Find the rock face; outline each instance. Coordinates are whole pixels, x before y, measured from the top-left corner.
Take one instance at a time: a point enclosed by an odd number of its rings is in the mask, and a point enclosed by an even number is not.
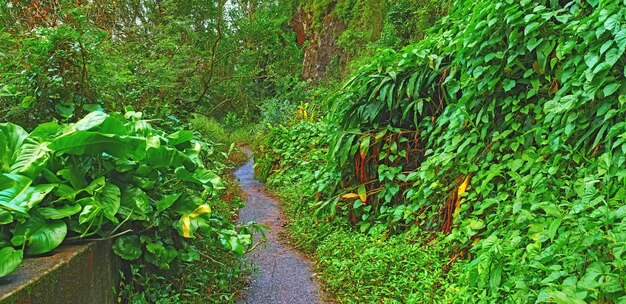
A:
[[[346,0],[331,1],[323,8],[316,7],[319,15],[310,11],[312,8],[305,5],[300,6],[296,11],[292,20],[292,27],[296,34],[298,44],[304,47],[304,54],[302,76],[304,80],[310,80],[315,84],[321,81],[335,77],[343,78],[347,71],[347,65],[353,57],[357,57],[372,50],[368,49],[369,44],[380,39],[388,9],[385,1],[375,0],[360,0],[355,4]]]
[[[346,59],[343,51],[337,44],[338,39],[346,27],[334,14],[330,14],[324,17],[320,28],[312,28],[312,15],[301,8],[296,13],[292,22],[293,28],[296,33],[297,41],[301,46],[305,45],[302,75],[304,80],[311,80],[314,84],[326,78],[333,68],[341,69],[345,65]]]

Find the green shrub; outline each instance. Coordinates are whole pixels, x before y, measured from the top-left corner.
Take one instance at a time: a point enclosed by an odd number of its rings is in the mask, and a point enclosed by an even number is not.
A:
[[[0,276],[6,276],[17,268],[25,255],[38,255],[52,251],[65,240],[115,239],[112,250],[122,258],[147,271],[142,276],[156,278],[152,273],[164,273],[185,264],[200,261],[207,250],[234,258],[241,256],[252,246],[251,229],[245,226],[236,226],[231,222],[232,216],[225,212],[215,212],[214,207],[221,208],[220,193],[225,187],[221,179],[213,170],[222,171],[224,159],[220,153],[213,154],[212,144],[195,140],[191,132],[182,130],[172,133],[166,133],[154,128],[136,112],[129,112],[124,115],[93,112],[74,124],[43,123],[29,133],[15,124],[0,124],[1,173],[0,178],[0,266]],[[189,242],[195,238],[201,238],[203,242]]]
[[[241,116],[240,118],[236,113],[232,112],[228,112],[224,118],[223,121],[223,125],[226,129],[231,130],[233,130],[241,128],[244,126],[244,122]]]
[[[229,136],[221,123],[214,119],[196,113],[195,112],[190,120],[191,126],[200,133],[203,137],[215,142],[225,144],[230,144],[231,140]]]
[[[297,182],[309,182],[314,183],[306,193],[310,195],[319,191],[327,183],[333,183],[335,178],[331,173],[324,170],[326,166],[325,156],[328,152],[328,143],[329,125],[322,122],[314,122],[302,121],[288,128],[283,126],[270,128],[263,141],[257,148],[258,152],[255,158],[255,171],[257,178],[267,182],[268,186],[275,186]],[[326,179],[330,179],[317,185],[317,181]]]
[[[227,148],[232,145],[240,145],[251,146],[255,143],[258,125],[254,124],[244,125],[243,121],[239,121],[236,125],[233,125],[227,129],[220,123],[216,120],[196,113],[194,113],[192,119],[190,119],[190,123],[193,129],[200,133],[202,136]]]
[[[286,124],[292,118],[296,112],[297,104],[289,100],[283,99],[272,99],[264,102],[261,106],[261,110],[262,116],[261,121],[261,125],[265,127],[268,126],[277,126],[282,124]]]
[[[252,125],[244,127],[232,131],[230,134],[231,141],[240,145],[248,146],[252,146],[256,143],[258,130],[257,132],[258,125]]]

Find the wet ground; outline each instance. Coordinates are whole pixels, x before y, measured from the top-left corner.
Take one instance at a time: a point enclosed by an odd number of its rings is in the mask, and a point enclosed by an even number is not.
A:
[[[285,224],[284,216],[277,201],[267,194],[263,185],[258,181],[254,179],[253,161],[251,160],[235,172],[239,185],[248,196],[246,207],[240,210],[240,222],[254,221],[268,226],[272,229],[267,235],[267,242],[248,255],[251,261],[257,265],[259,270],[255,275],[251,284],[240,303],[259,304],[308,304],[321,303],[319,288],[314,278],[310,262],[300,255],[283,240],[279,236]],[[245,150],[246,154],[251,155],[250,150]]]

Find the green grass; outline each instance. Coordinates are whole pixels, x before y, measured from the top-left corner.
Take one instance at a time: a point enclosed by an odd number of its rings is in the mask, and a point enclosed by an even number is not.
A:
[[[226,131],[222,124],[216,120],[199,114],[194,113],[192,118],[190,122],[194,129],[198,131],[203,137],[211,140],[217,142],[224,144],[228,144],[233,143],[229,135]]]
[[[203,137],[219,143],[229,145],[233,143],[240,145],[252,145],[256,137],[256,125],[254,124],[233,128],[227,128],[220,122],[213,118],[204,116],[200,114],[194,113],[190,122],[194,129],[198,131]]]

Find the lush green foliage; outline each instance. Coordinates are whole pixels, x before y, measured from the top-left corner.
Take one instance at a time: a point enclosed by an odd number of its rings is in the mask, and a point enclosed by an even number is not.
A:
[[[125,116],[93,112],[74,124],[61,125],[54,123],[41,124],[29,134],[15,124],[1,124],[2,174],[0,183],[1,209],[0,243],[7,254],[2,256],[3,276],[13,271],[19,264],[24,254],[35,255],[50,252],[67,239],[88,239],[96,234],[100,238],[116,238],[112,249],[123,259],[133,261],[140,260],[161,269],[169,269],[173,263],[198,261],[201,253],[186,240],[197,236],[212,239],[215,244],[241,257],[251,245],[251,236],[246,227],[242,234],[223,216],[212,213],[212,205],[217,205],[220,190],[225,189],[222,179],[211,170],[221,170],[223,166],[217,161],[211,144],[195,140],[190,130],[167,134],[154,128],[136,112],[128,112]]]
[[[172,1],[81,2],[61,0],[13,1],[0,4],[0,120],[23,126],[23,129],[7,123],[0,147],[16,155],[2,153],[3,191],[17,197],[5,202],[15,209],[30,199],[28,206],[16,211],[5,206],[0,207],[1,276],[9,274],[20,264],[25,251],[35,255],[51,250],[63,240],[104,239],[122,235],[114,240],[114,250],[121,256],[132,261],[130,268],[125,269],[121,297],[131,302],[234,302],[247,271],[238,257],[248,249],[250,232],[248,227],[235,226],[237,208],[242,205],[233,182],[225,191],[219,177],[245,156],[235,148],[234,142],[251,142],[254,137],[248,123],[256,121],[259,101],[276,96],[276,91],[291,92],[289,83],[298,82],[301,51],[288,27],[291,13],[272,1]],[[149,124],[136,113],[126,117],[111,113],[102,123],[73,136],[76,121],[93,111],[121,112],[131,106],[142,111],[150,120]],[[12,165],[26,147],[33,156],[43,156],[18,178]],[[190,118],[192,126],[207,142],[191,139],[191,132],[180,131]],[[63,145],[73,145],[75,139],[79,145],[67,151]],[[3,141],[8,138],[16,138],[15,143]]]
[[[167,271],[156,271],[148,265],[135,263],[130,265],[130,270],[121,273],[123,279],[119,289],[120,297],[132,303],[235,303],[240,293],[246,286],[251,272],[248,263],[232,254],[212,238],[196,238],[188,244],[200,253],[200,257],[197,261],[181,263],[175,268]],[[238,199],[229,202],[229,208],[237,207]],[[215,206],[213,212],[218,213],[220,206]]]
[[[311,26],[319,31],[320,35],[325,35],[324,29],[328,31],[334,30],[325,28],[337,20],[342,24],[338,26],[339,33],[336,39],[337,45],[341,48],[341,52],[335,55],[342,57],[342,68],[353,63],[357,66],[370,57],[378,48],[390,48],[399,49],[422,38],[427,30],[447,14],[451,1],[446,0],[440,1],[391,0],[387,1],[363,0],[343,0],[337,1],[315,0],[313,1],[295,1],[301,9],[307,12],[312,20]]]
[[[326,172],[331,176],[339,175],[341,181],[334,185],[321,178],[312,187],[320,186],[324,196],[318,204],[307,197],[308,205],[325,217],[340,215],[364,231],[409,231],[417,242],[443,244],[431,253],[437,258],[446,257],[450,272],[440,272],[443,281],[454,282],[455,288],[439,287],[436,299],[449,299],[453,302],[546,302],[569,303],[596,302],[622,303],[626,298],[624,258],[626,229],[623,163],[626,159],[624,140],[626,57],[626,8],[624,1],[502,1],[489,2],[457,1],[448,16],[422,41],[399,52],[383,51],[358,71],[332,105],[330,121],[335,121],[340,130],[332,139]],[[341,250],[333,251],[320,244],[321,260],[344,255]]]
[[[268,174],[267,185],[271,186],[286,203],[285,209],[290,219],[288,227],[291,243],[317,257],[318,274],[324,283],[324,288],[332,295],[332,299],[341,303],[398,302],[420,303],[429,302],[434,298],[441,298],[440,289],[445,288],[455,291],[453,276],[445,276],[450,267],[445,255],[436,244],[425,244],[413,242],[411,235],[387,237],[384,229],[373,229],[366,235],[352,231],[346,219],[337,218],[333,221],[320,220],[305,207],[310,201],[318,199],[318,190],[336,182],[339,176],[326,171],[326,160],[325,156],[328,152],[330,127],[325,123],[302,122],[289,128],[282,127],[270,129],[264,142],[273,146],[260,146],[262,157],[257,159],[257,174],[261,176]]]
[[[396,236],[386,239],[374,236],[356,235],[352,232],[344,230],[329,234],[318,247],[319,265],[322,269],[321,276],[326,280],[326,287],[332,291],[338,301],[342,303],[373,303],[377,302],[392,303],[429,303],[435,299],[443,303],[452,302],[452,295],[456,292],[452,275],[444,275],[448,271],[446,258],[437,247],[413,243],[408,237]],[[449,289],[449,293],[442,296],[441,289]]]
[[[308,183],[312,185],[311,190],[307,192],[309,196],[319,192],[319,188],[313,187],[316,180],[326,180],[330,183],[336,182],[337,178],[327,175],[324,170],[325,156],[328,151],[319,147],[328,146],[326,135],[330,132],[327,124],[301,121],[291,127],[280,126],[271,128],[264,138],[264,143],[258,146],[259,154],[255,159],[255,172],[257,177],[266,182],[270,186],[275,186],[297,182],[302,183]]]
[[[400,0],[393,1],[393,5],[389,8],[380,39],[376,44],[380,47],[387,47],[396,49],[400,49],[409,43],[418,41],[423,38],[427,30],[435,24],[440,19],[447,15],[452,1],[437,1],[431,0],[425,1]]]
[[[287,28],[291,11],[283,9],[276,2],[260,1],[233,1],[228,5],[223,1],[145,1],[139,4],[132,1],[86,3],[63,0],[24,1],[0,3],[0,54],[0,119],[19,123],[30,130],[43,120],[54,118],[73,121],[94,109],[102,108],[108,111],[122,111],[125,106],[131,105],[150,116],[172,115],[182,117],[193,111],[223,119],[230,111],[247,120],[254,120],[259,102],[274,96],[277,84],[284,78],[293,78],[299,70],[297,66],[301,64],[301,51],[295,41],[294,33]]]
[[[119,288],[120,297],[134,303],[235,303],[239,297],[241,292],[249,282],[251,268],[245,257],[239,257],[223,247],[217,239],[200,236],[192,240],[188,240],[189,246],[199,251],[200,259],[191,262],[177,263],[174,268],[164,271],[142,263],[133,263],[127,270],[122,273],[123,281]],[[239,129],[228,134],[221,125],[213,120],[196,114],[190,122],[194,130],[212,143],[213,153],[209,162],[217,166],[214,172],[221,172],[226,189],[220,192],[220,199],[213,201],[212,213],[232,222],[236,221],[238,208],[243,207],[243,196],[229,172],[246,161],[247,157],[233,145],[249,131],[245,129]],[[248,224],[256,231],[261,228],[253,223]],[[179,127],[180,122],[173,122],[172,127]],[[170,124],[162,124],[167,130]]]
[[[298,245],[318,255],[322,279],[340,302],[383,301],[529,303],[622,303],[626,301],[626,182],[626,85],[626,4],[625,0],[458,1],[374,0],[196,1],[86,2],[49,0],[0,3],[0,120],[14,122],[0,124],[0,277],[13,272],[26,254],[39,255],[54,249],[65,240],[115,238],[113,250],[125,259],[134,261],[123,290],[133,302],[199,301],[203,293],[219,294],[214,301],[233,301],[233,287],[242,273],[235,260],[251,246],[250,229],[233,225],[236,194],[224,194],[220,175],[237,142],[252,143],[251,122],[260,122],[263,135],[255,173],[289,199],[290,229]],[[324,63],[325,85],[317,88],[300,78],[301,70]],[[360,66],[336,95],[332,85],[351,65]],[[191,125],[204,137],[222,145],[193,140],[193,133],[180,130],[190,117]],[[125,111],[130,104],[155,119],[149,123],[137,112],[106,115],[100,111]],[[297,38],[310,43],[300,47],[290,26],[302,26]],[[330,96],[327,109],[320,106]]]

